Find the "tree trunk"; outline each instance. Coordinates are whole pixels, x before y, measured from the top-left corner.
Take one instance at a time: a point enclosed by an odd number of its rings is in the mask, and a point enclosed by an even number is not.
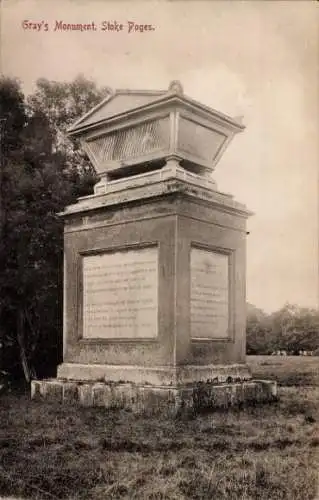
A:
[[[25,346],[25,320],[23,310],[19,308],[18,312],[17,323],[17,337],[19,348],[20,359],[26,382],[30,384],[31,378],[31,371],[29,367]]]

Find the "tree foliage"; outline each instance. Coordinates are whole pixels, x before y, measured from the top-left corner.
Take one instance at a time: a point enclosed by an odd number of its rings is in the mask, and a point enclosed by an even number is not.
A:
[[[19,84],[16,80],[5,78],[0,79],[0,115],[2,127],[1,142],[1,237],[0,254],[2,272],[0,277],[1,367],[11,368],[18,359],[27,380],[36,373],[47,374],[50,366],[55,367],[59,360],[62,329],[62,295],[63,223],[58,214],[67,205],[75,201],[78,196],[88,194],[91,190],[95,175],[84,156],[63,135],[68,125],[102,99],[106,93],[104,89],[99,90],[93,83],[79,77],[74,82],[66,83],[49,82],[42,79],[38,81],[35,93],[26,100]]]
[[[316,351],[319,347],[319,311],[315,309],[303,308],[296,305],[287,304],[277,311],[268,314],[248,304],[247,313],[247,354],[270,354],[275,351],[282,350],[296,354],[300,351]]]
[[[110,94],[109,87],[97,88],[94,82],[88,80],[80,74],[75,80],[69,83],[63,82],[50,81],[44,78],[38,79],[36,91],[27,100],[30,111],[34,114],[44,115],[49,122],[51,133],[54,138],[54,145],[57,150],[65,152],[66,160],[66,167],[71,167],[75,165],[85,173],[94,177],[94,169],[77,141],[70,141],[66,135],[66,131],[74,121],[91,109],[104,98]]]

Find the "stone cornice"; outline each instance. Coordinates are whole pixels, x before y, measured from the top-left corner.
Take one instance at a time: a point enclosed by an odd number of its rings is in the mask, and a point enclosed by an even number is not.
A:
[[[94,195],[79,199],[77,203],[69,206],[62,212],[59,215],[64,218],[77,214],[98,211],[114,206],[125,205],[133,203],[141,204],[143,201],[148,202],[151,200],[175,196],[191,199],[197,202],[224,212],[236,215],[240,217],[247,218],[254,214],[246,208],[246,206],[234,200],[232,196],[199,186],[193,185],[186,181],[171,178],[169,179],[161,180],[145,186],[136,186],[124,189],[120,191],[98,195]]]

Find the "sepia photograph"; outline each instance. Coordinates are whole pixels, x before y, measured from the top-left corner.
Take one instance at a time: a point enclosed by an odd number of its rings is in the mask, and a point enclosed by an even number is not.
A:
[[[0,0],[0,500],[132,500],[319,500],[319,2],[307,0]]]

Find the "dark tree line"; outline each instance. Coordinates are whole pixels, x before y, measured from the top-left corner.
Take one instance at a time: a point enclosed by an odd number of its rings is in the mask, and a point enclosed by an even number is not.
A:
[[[276,312],[269,314],[249,304],[247,307],[247,354],[271,354],[278,351],[285,351],[291,354],[297,354],[301,351],[311,351],[318,354],[319,346],[319,311],[315,309],[303,308],[296,305],[287,304]]]
[[[1,169],[0,202],[0,260],[1,264],[0,283],[0,368],[16,376],[24,376],[28,382],[31,377],[50,376],[60,361],[62,337],[63,223],[57,214],[78,197],[90,193],[95,179],[95,173],[87,159],[78,146],[67,139],[65,132],[70,123],[102,100],[108,89],[98,89],[95,84],[80,76],[70,83],[51,82],[40,78],[33,94],[25,98],[19,81],[4,77],[0,79]]]

